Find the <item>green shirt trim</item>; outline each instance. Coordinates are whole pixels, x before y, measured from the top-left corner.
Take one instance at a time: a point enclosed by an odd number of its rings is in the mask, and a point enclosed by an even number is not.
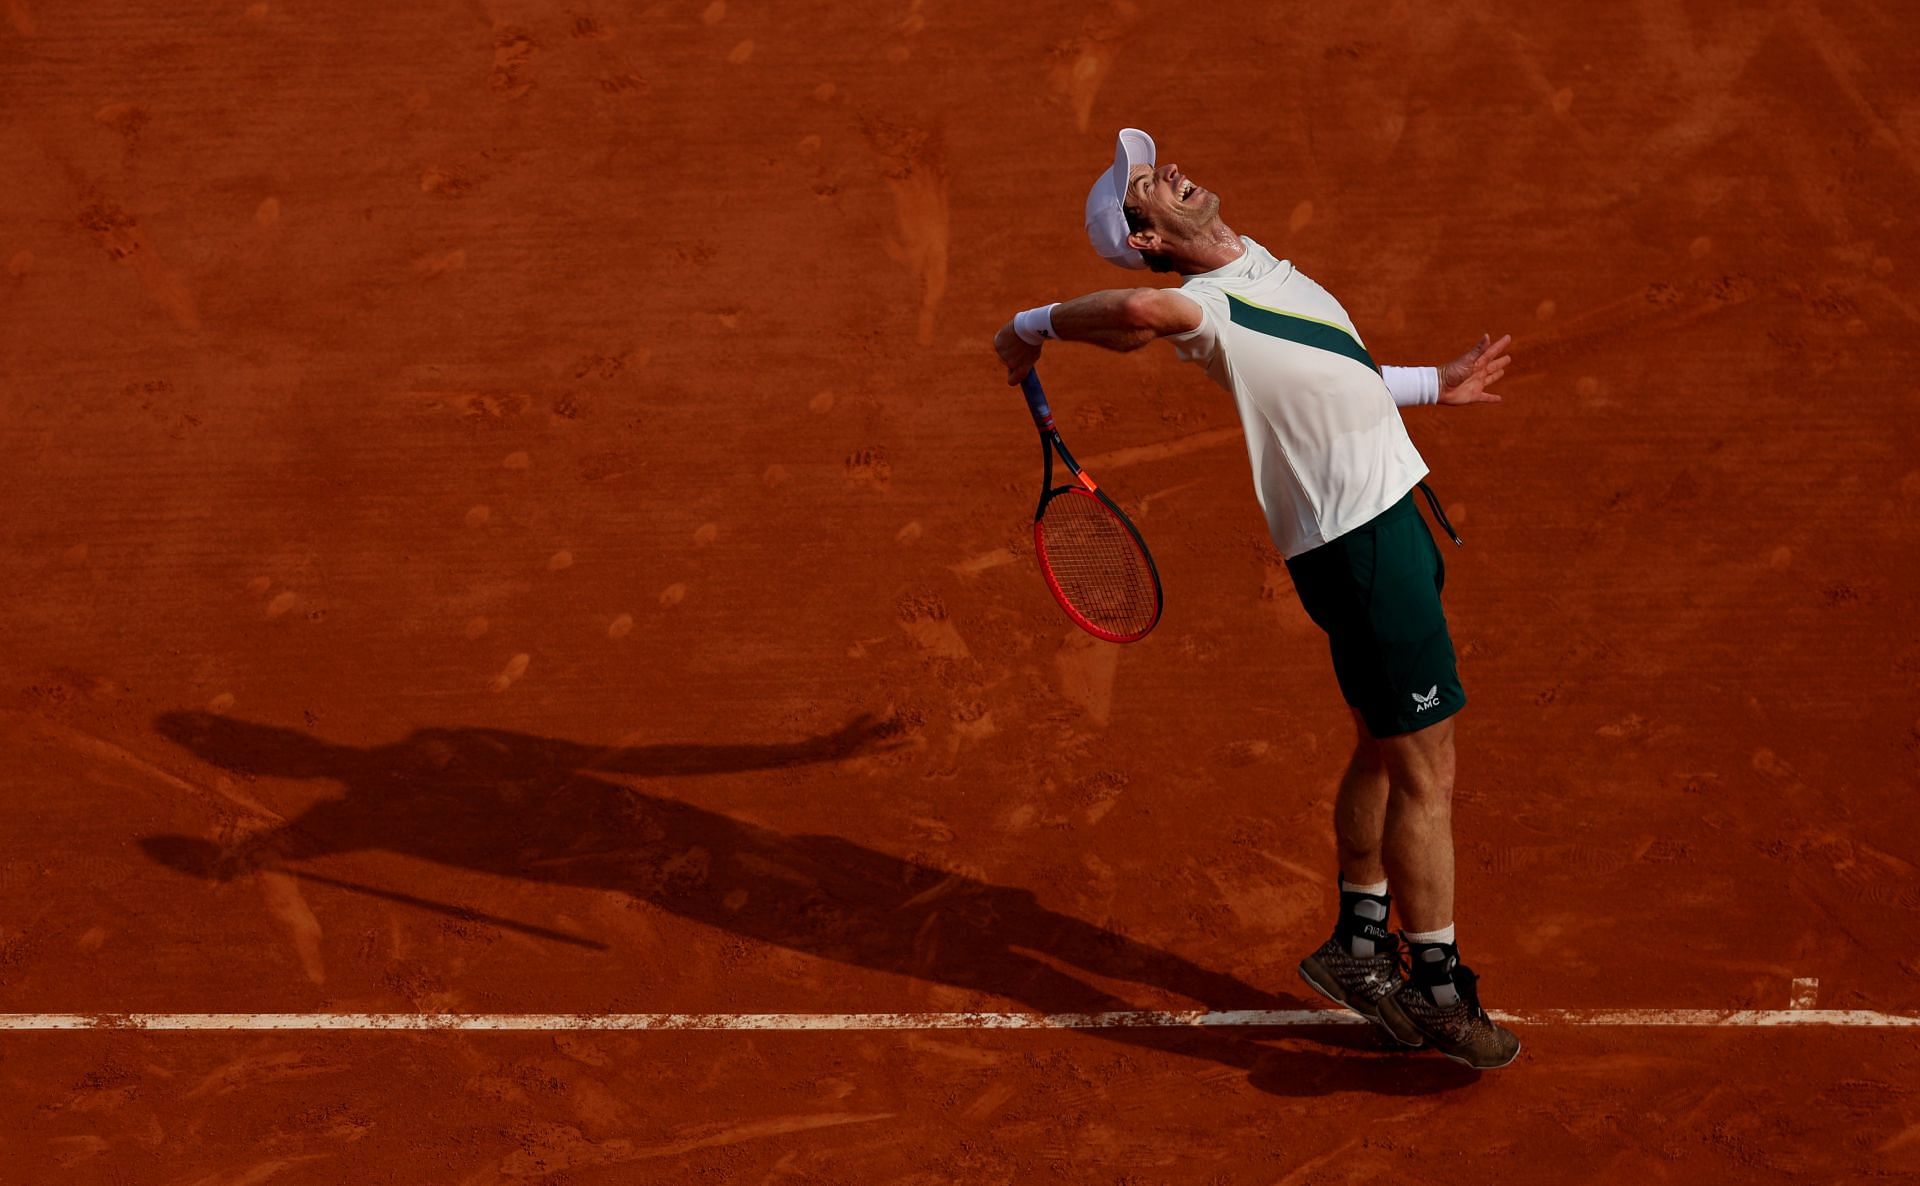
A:
[[[1231,322],[1261,333],[1344,356],[1359,362],[1378,373],[1379,368],[1365,348],[1351,332],[1336,324],[1297,314],[1288,313],[1262,306],[1232,293],[1228,293]]]

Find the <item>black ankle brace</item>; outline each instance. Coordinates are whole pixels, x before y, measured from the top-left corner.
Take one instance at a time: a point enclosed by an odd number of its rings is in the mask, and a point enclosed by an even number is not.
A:
[[[1391,937],[1386,924],[1390,908],[1390,895],[1375,895],[1343,890],[1340,894],[1340,910],[1335,934],[1353,955],[1371,955],[1383,949]]]
[[[1409,939],[1410,980],[1419,987],[1428,989],[1442,985],[1452,984],[1454,970],[1458,965],[1457,944],[1417,942]]]

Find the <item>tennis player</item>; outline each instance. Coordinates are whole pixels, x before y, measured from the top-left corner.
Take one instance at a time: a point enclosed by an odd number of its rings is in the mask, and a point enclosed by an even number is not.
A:
[[[1455,775],[1454,718],[1466,702],[1441,604],[1445,565],[1413,495],[1418,488],[1449,538],[1459,542],[1424,478],[1428,471],[1400,420],[1400,406],[1499,402],[1489,389],[1508,367],[1508,338],[1482,338],[1461,357],[1441,367],[1378,367],[1343,307],[1320,285],[1220,219],[1220,196],[1190,180],[1176,164],[1158,165],[1153,139],[1135,128],[1120,132],[1114,164],[1094,183],[1086,204],[1086,229],[1096,253],[1120,267],[1178,274],[1180,286],[1112,289],[1020,312],[997,333],[994,343],[1012,384],[1020,382],[1050,340],[1078,341],[1127,352],[1162,338],[1234,396],[1244,428],[1257,498],[1308,615],[1328,635],[1336,679],[1355,717],[1359,738],[1338,789],[1334,823],[1339,855],[1339,915],[1331,938],[1301,962],[1300,973],[1316,990],[1376,1022],[1406,1046],[1427,1046],[1475,1068],[1503,1067],[1517,1056],[1520,1041],[1481,1008],[1475,975],[1458,957],[1450,805]],[[1398,893],[1399,934],[1389,930],[1390,885]]]

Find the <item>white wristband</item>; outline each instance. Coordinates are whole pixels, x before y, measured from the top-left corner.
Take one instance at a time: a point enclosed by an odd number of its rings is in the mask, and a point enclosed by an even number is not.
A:
[[[1039,345],[1044,341],[1057,339],[1051,323],[1052,312],[1057,303],[1027,309],[1015,315],[1013,322],[1014,331],[1020,339],[1030,345]]]
[[[1395,405],[1402,407],[1433,404],[1437,403],[1439,391],[1439,372],[1437,367],[1410,367],[1382,366],[1381,373]]]

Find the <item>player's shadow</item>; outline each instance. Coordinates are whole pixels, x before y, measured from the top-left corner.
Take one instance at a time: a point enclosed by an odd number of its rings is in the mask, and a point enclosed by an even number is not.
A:
[[[834,835],[787,833],[615,782],[613,778],[673,779],[828,762],[888,744],[883,726],[863,717],[832,733],[790,743],[650,745],[608,748],[485,728],[425,729],[393,744],[362,748],[330,743],[303,732],[196,712],[175,712],[157,718],[158,731],[207,762],[243,775],[338,781],[346,790],[229,851],[197,838],[157,834],[140,842],[150,857],[182,872],[213,879],[245,874],[264,861],[299,872],[303,862],[333,854],[381,850],[503,877],[621,892],[725,932],[845,964],[897,973],[1012,1000],[1045,1014],[1123,1010],[1136,1007],[1068,970],[1158,987],[1215,1009],[1298,1009],[1320,1004],[1264,991],[1180,956],[1039,905],[1034,894],[870,849]],[[1132,1046],[1177,1052],[1247,1070],[1262,1088],[1289,1095],[1354,1090],[1406,1093],[1440,1090],[1471,1078],[1463,1068],[1435,1058],[1368,1057],[1380,1044],[1368,1028],[1311,1029],[1321,1049],[1288,1030],[1283,1049],[1248,1040],[1257,1032],[1148,1027],[1086,1031]],[[433,907],[429,900],[389,892],[388,897]]]

